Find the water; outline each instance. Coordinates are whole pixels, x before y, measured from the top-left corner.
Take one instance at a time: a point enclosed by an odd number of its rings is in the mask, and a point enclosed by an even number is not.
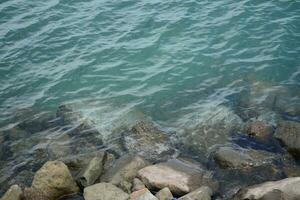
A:
[[[71,103],[88,116],[97,122],[98,129],[105,135],[109,135],[113,128],[118,124],[119,118],[129,112],[140,112],[162,126],[165,130],[172,133],[185,134],[186,130],[193,132],[210,115],[210,109],[221,106],[222,110],[235,113],[244,121],[254,116],[266,119],[272,123],[276,123],[277,115],[282,115],[294,120],[299,120],[300,90],[300,0],[248,0],[236,1],[232,0],[200,1],[193,0],[181,1],[139,1],[53,0],[43,1],[1,0],[0,5],[0,123],[3,131],[21,121],[15,118],[21,110],[31,109],[36,114],[47,112],[54,113],[60,104]],[[10,166],[29,163],[34,148],[25,145],[18,159],[13,153],[3,156],[1,173],[8,174]],[[32,137],[39,141],[46,137],[50,140],[57,139],[57,134],[47,132],[36,134]],[[246,112],[252,108],[259,113],[254,114]],[[266,106],[266,102],[271,105],[269,97],[274,97],[272,105]],[[243,98],[248,99],[248,104],[240,103]]]

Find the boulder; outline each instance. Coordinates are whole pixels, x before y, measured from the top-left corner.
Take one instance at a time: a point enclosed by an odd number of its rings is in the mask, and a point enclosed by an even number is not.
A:
[[[297,177],[293,178],[287,178],[282,180],[276,181],[267,182],[242,189],[235,195],[234,200],[249,200],[247,199],[256,200],[273,200],[277,199],[292,200],[300,199],[300,177]],[[283,198],[278,198],[281,197]]]
[[[160,161],[165,160],[171,157],[175,153],[174,149],[170,146],[170,142],[168,138],[167,134],[162,131],[151,122],[147,121],[141,121],[132,127],[131,131],[126,131],[123,133],[124,141],[124,145],[123,145],[128,152],[139,155],[150,161]]]
[[[142,169],[137,173],[139,177],[146,186],[147,188],[152,189],[162,189],[168,187],[173,194],[178,195],[183,195],[192,191],[200,187],[205,185],[212,186],[214,189],[218,187],[216,183],[211,179],[211,174],[207,172],[195,165],[191,163],[180,161],[181,160],[172,159],[167,162],[149,166]]]
[[[34,177],[31,187],[36,190],[43,191],[46,197],[47,197],[51,200],[55,200],[59,197],[67,194],[74,193],[79,191],[79,189],[72,177],[68,168],[63,162],[59,161],[47,161],[42,167],[42,168],[37,171]]]
[[[132,192],[140,190],[145,188],[145,186],[141,180],[137,178],[135,178],[134,177],[133,182]]]
[[[265,140],[269,138],[272,134],[274,130],[272,126],[267,123],[266,122],[257,120],[258,121],[254,121],[248,122],[248,123],[246,127],[247,134],[255,137],[259,139]]]
[[[300,124],[299,122],[291,121],[287,121],[283,120],[285,121],[280,121],[277,128],[274,137],[284,146],[285,146],[288,151],[297,159],[299,159],[300,157]]]
[[[211,198],[213,194],[212,190],[209,187],[203,186],[179,198],[178,200],[211,200]]]
[[[83,196],[83,194],[79,193],[73,193],[75,194],[65,195],[63,196],[58,199],[59,200],[85,200]]]
[[[160,200],[173,200],[173,196],[169,188],[166,187],[162,189],[158,192],[157,192],[155,196]]]
[[[159,200],[146,188],[143,189],[132,193],[131,192],[130,199],[131,200]]]
[[[148,165],[148,162],[143,159],[143,158],[139,156],[129,155],[125,155],[118,159],[112,168],[110,168],[106,171],[104,173],[100,178],[101,182],[109,182],[124,189],[125,191],[130,192],[131,190],[133,180],[136,176],[139,170],[143,168]]]
[[[2,197],[1,200],[21,200],[22,196],[23,193],[21,188],[17,185],[12,185],[8,190]]]
[[[110,183],[100,183],[84,188],[84,199],[87,200],[127,200],[129,197],[129,195],[114,185]]]
[[[42,191],[31,188],[25,188],[23,194],[23,200],[49,200],[49,199]]]

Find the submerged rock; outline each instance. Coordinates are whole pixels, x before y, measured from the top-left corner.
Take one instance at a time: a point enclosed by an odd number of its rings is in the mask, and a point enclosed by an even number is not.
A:
[[[146,188],[143,189],[132,193],[131,192],[130,199],[131,200],[158,200],[157,197],[156,197]]]
[[[297,159],[299,159],[300,157],[300,124],[299,122],[291,121],[280,121],[276,130],[275,135],[274,135],[276,139],[280,141],[283,146],[285,146],[288,151]]]
[[[258,121],[252,121],[247,124],[246,128],[247,134],[263,140],[266,140],[270,138],[274,130],[272,126],[267,123],[266,122],[257,120]]]
[[[8,190],[2,197],[1,200],[21,200],[22,196],[23,193],[21,188],[17,185],[12,185]]]
[[[24,191],[23,196],[23,200],[51,200],[44,194],[45,193],[41,191],[36,189],[30,188],[25,188]]]
[[[173,196],[169,188],[167,187],[166,187],[162,189],[158,192],[157,192],[155,196],[160,200],[173,200]]]
[[[178,200],[211,200],[211,198],[213,194],[212,190],[209,187],[203,186],[179,198]]]
[[[125,191],[130,192],[131,190],[133,180],[136,176],[139,170],[143,168],[148,165],[149,165],[149,163],[139,156],[129,155],[125,155],[117,160],[113,167],[107,170],[100,179],[103,182],[109,182],[124,189]]]
[[[114,185],[110,183],[99,183],[94,185],[86,187],[84,190],[84,199],[87,200],[127,200],[129,197],[129,195]]]
[[[211,186],[215,189],[219,186],[215,183],[212,179],[210,174],[197,166],[193,164],[186,162],[179,161],[174,159],[167,162],[149,166],[142,169],[138,172],[138,176],[149,189],[162,189],[168,187],[173,194],[178,195],[183,195],[192,191],[202,186],[206,185]]]
[[[41,169],[37,171],[34,177],[31,187],[36,190],[42,191],[45,195],[47,197],[51,200],[55,200],[60,196],[72,193],[79,192],[79,189],[72,177],[67,167],[63,162],[57,161],[49,161],[45,163]]]
[[[252,186],[242,189],[235,195],[234,200],[249,200],[247,199],[256,200],[277,200],[275,199],[293,200],[300,199],[300,177],[296,177],[294,178],[288,178],[278,181],[267,182],[257,185]]]

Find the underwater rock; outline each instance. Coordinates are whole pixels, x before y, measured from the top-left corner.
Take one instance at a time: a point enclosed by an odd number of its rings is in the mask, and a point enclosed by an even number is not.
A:
[[[1,198],[1,200],[20,200],[22,199],[22,195],[23,193],[21,188],[17,185],[12,185],[8,190]]]
[[[139,170],[143,168],[148,165],[149,165],[149,163],[139,156],[129,155],[125,155],[117,160],[112,168],[111,168],[104,172],[104,174],[100,177],[101,182],[109,182],[123,189],[124,191],[129,192],[131,191],[132,184],[133,180],[136,176]]]
[[[130,199],[131,200],[158,200],[157,197],[156,197],[146,188],[139,190],[132,193],[131,192]]]
[[[291,154],[297,159],[299,159],[300,157],[300,124],[299,122],[291,121],[280,121],[276,130],[275,135],[274,135],[276,139],[280,141],[280,142],[289,152]]]
[[[41,191],[36,189],[30,188],[25,188],[23,194],[23,200],[51,200],[44,194],[45,193]]]
[[[37,171],[34,177],[31,188],[38,190],[43,191],[46,197],[47,197],[51,200],[55,200],[59,197],[63,195],[79,192],[79,189],[72,177],[67,167],[63,162],[59,161],[47,161],[42,167],[42,168]]]
[[[276,102],[275,107],[278,112],[288,115],[293,116],[300,116],[300,101],[299,97],[295,96],[294,97],[288,96],[290,97],[284,96],[276,98]]]
[[[266,140],[269,139],[272,134],[274,130],[273,127],[266,122],[264,121],[257,120],[255,121],[250,121],[246,126],[246,128],[247,134],[255,137],[262,140]]]
[[[165,160],[171,157],[175,152],[173,148],[171,148],[169,139],[166,133],[163,132],[155,126],[152,122],[146,121],[142,121],[133,126],[130,131],[123,133],[124,141],[124,146],[127,151],[134,154],[138,154],[148,160],[153,161],[160,161]]]
[[[235,194],[234,200],[245,200],[249,199],[254,200],[274,200],[279,197],[283,197],[278,199],[291,200],[293,200],[300,199],[300,177],[296,177],[294,178],[287,178],[282,180],[276,181],[271,181],[241,189],[236,195]],[[270,198],[272,197],[277,197],[274,199]]]
[[[168,187],[173,194],[178,195],[183,195],[188,193],[202,186],[212,186],[216,191],[218,187],[217,183],[212,180],[211,174],[207,172],[195,165],[191,163],[180,161],[181,160],[172,159],[167,162],[149,166],[142,169],[138,172],[138,176],[146,186],[149,189],[162,189]]]
[[[178,200],[211,200],[211,198],[213,194],[212,190],[208,187],[207,186],[203,186],[179,198]]]
[[[99,184],[92,185],[85,188],[84,189],[84,199],[87,200],[127,200],[129,197],[129,195],[114,185],[110,183],[97,183]]]
[[[132,192],[140,190],[145,188],[145,186],[141,180],[137,178],[134,178],[133,181]]]
[[[157,192],[155,196],[160,200],[173,200],[173,196],[169,188],[167,187],[166,187],[162,189],[158,192]]]

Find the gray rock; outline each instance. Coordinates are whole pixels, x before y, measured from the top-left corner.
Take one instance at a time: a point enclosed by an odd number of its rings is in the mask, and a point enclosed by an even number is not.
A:
[[[211,200],[211,198],[213,194],[212,190],[208,187],[204,186],[198,189],[191,192],[179,198],[178,200]]]
[[[280,199],[289,200],[295,200],[300,199],[300,177],[297,177],[293,178],[288,178],[281,180],[277,181],[267,182],[257,185],[252,186],[242,189],[235,195],[234,200],[249,200],[247,199],[256,200],[275,200],[276,198]],[[277,197],[272,199],[271,197]]]
[[[157,192],[155,196],[160,200],[172,200],[173,198],[173,196],[170,190],[168,190],[170,189],[166,187],[162,189],[158,192]]]
[[[152,189],[162,189],[168,187],[173,194],[178,195],[183,195],[192,191],[202,186],[206,185],[211,186],[217,191],[218,185],[212,179],[210,174],[197,166],[191,163],[185,162],[178,160],[173,159],[165,163],[162,163],[146,167],[140,170],[138,173],[139,178],[143,181],[147,188]]]
[[[137,178],[135,178],[134,177],[133,182],[132,192],[140,190],[145,188],[145,186],[141,180]]]
[[[129,195],[114,185],[110,183],[99,183],[94,185],[86,187],[84,190],[84,199],[87,200],[127,200],[129,197]]]
[[[129,155],[125,155],[117,160],[113,167],[104,172],[104,174],[100,177],[101,182],[109,182],[124,189],[125,191],[130,192],[131,190],[133,180],[136,176],[139,170],[143,168],[148,165],[148,162],[143,159],[142,157],[138,156]]]
[[[272,126],[267,123],[263,121],[258,121],[252,121],[247,124],[247,134],[263,140],[269,139],[272,134],[274,130]]]
[[[2,197],[1,200],[21,200],[22,195],[23,193],[21,188],[17,185],[12,185],[8,190]]]
[[[59,198],[58,200],[85,200],[82,194],[78,193],[73,193],[75,194],[66,195]]]
[[[45,193],[41,191],[36,189],[30,188],[25,188],[23,194],[23,200],[49,200],[49,198],[44,194]]]
[[[59,161],[47,161],[42,167],[42,168],[37,171],[34,177],[31,187],[36,190],[43,191],[46,197],[47,197],[51,200],[55,200],[59,197],[63,195],[79,192],[79,189],[72,177],[67,167],[63,162]]]
[[[274,135],[276,139],[280,141],[282,145],[286,147],[289,152],[296,158],[300,158],[300,124],[299,122],[291,121],[280,121],[276,130],[275,135]]]
[[[146,188],[143,189],[132,193],[131,192],[130,199],[131,200],[159,200]]]

